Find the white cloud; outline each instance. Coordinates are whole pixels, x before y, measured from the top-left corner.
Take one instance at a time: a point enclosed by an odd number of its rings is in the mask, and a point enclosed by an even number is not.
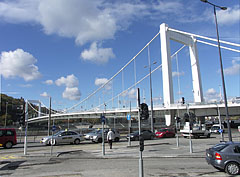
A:
[[[172,72],[172,77],[179,76],[183,76],[184,74],[184,72]]]
[[[34,65],[37,61],[37,59],[33,57],[30,53],[26,52],[21,49],[16,49],[15,51],[3,52],[1,53],[0,60],[0,68],[1,68],[0,72],[3,76],[5,78],[11,78],[20,77],[24,79],[25,81],[29,81],[37,79],[41,76],[40,72],[38,71],[38,67],[35,65]]]
[[[0,2],[0,18],[1,18],[5,21],[12,23],[36,22],[38,18],[38,6],[39,0],[33,0],[35,1],[29,0],[18,0],[14,1],[8,1]]]
[[[96,78],[95,81],[95,85],[98,86],[102,86],[102,85],[106,84],[105,86],[104,88],[107,90],[110,90],[112,87],[112,82],[110,81],[107,85],[106,83],[108,82],[108,79],[106,78]]]
[[[111,58],[115,58],[115,56],[112,50],[112,48],[100,48],[95,41],[91,45],[89,50],[85,49],[81,54],[81,58],[86,61],[90,61],[94,63],[101,63],[99,64],[107,63]]]
[[[129,90],[128,95],[129,98],[136,99],[137,97],[137,89],[132,88],[132,89]]]
[[[226,25],[238,24],[240,20],[240,11],[239,6],[236,6],[232,8],[228,8],[227,10],[218,10],[217,13],[217,17],[218,23],[223,25],[228,24]]]
[[[45,97],[49,97],[48,93],[46,92],[42,92],[44,93],[40,94],[40,96]]]
[[[57,86],[65,85],[67,87],[74,87],[78,86],[79,82],[77,78],[72,74],[73,75],[69,75],[65,78],[66,77],[62,77],[56,80],[55,83]]]
[[[137,97],[137,89],[131,88],[133,89],[127,90],[125,90],[121,95],[122,97],[126,97],[127,96],[132,99],[136,99]]]
[[[56,80],[55,83],[57,86],[61,86],[62,85],[66,86],[66,87],[63,93],[62,92],[62,97],[70,100],[80,100],[81,93],[80,92],[78,88],[79,82],[77,78],[78,77],[76,77],[72,74],[73,75],[69,75],[65,78],[66,77],[62,77]]]
[[[214,88],[209,88],[211,89],[208,89],[206,93],[205,92],[205,96],[204,99],[208,102],[215,102],[219,100],[220,98],[220,94],[216,92]]]
[[[76,87],[71,87],[73,88],[66,87],[66,88],[62,94],[62,97],[70,100],[80,100],[81,93],[80,92],[78,88]]]
[[[47,35],[56,34],[63,37],[74,38],[76,43],[80,45],[86,44],[87,42],[100,41],[109,39],[113,39],[117,31],[127,29],[130,24],[135,20],[145,18],[152,18],[164,20],[170,18],[174,20],[182,19],[186,19],[186,13],[188,15],[190,11],[192,16],[197,17],[198,14],[194,16],[195,8],[186,8],[190,3],[186,5],[179,1],[174,0],[162,1],[152,1],[148,2],[127,0],[119,2],[117,1],[95,0],[49,0],[6,0],[0,3],[0,19],[12,23],[33,23],[40,24]],[[174,17],[178,14],[178,18]],[[191,18],[195,21],[196,18]],[[171,16],[168,14],[174,14]]]
[[[44,83],[48,85],[52,85],[53,84],[53,80],[46,80]]]
[[[240,72],[240,59],[234,59],[236,60],[232,60],[232,66],[224,69],[224,74],[229,75],[237,75],[238,74],[239,76]]]
[[[30,84],[21,84],[20,87],[27,88],[29,88],[33,86]]]

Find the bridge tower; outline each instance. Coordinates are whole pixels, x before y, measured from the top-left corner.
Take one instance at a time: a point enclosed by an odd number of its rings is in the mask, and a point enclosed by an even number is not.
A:
[[[193,89],[194,101],[196,103],[202,103],[203,101],[202,84],[201,80],[199,63],[196,43],[196,39],[192,36],[185,34],[179,32],[179,31],[169,28],[167,24],[164,23],[160,25],[161,50],[162,62],[162,67],[163,87],[163,91],[164,105],[166,108],[171,106],[171,104],[174,104],[173,86],[172,75],[172,65],[171,61],[170,44],[170,40],[174,40],[175,41],[183,44],[189,47],[190,57],[191,62],[192,78]],[[165,117],[166,121],[166,125],[170,125],[174,122],[173,120],[174,116],[174,112],[170,111],[169,112]]]

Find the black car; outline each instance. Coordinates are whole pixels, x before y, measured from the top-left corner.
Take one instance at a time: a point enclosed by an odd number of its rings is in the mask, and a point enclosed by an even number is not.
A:
[[[147,130],[143,130],[142,129],[141,134],[145,141],[146,140],[151,140],[155,138],[155,133],[151,132],[153,131]],[[139,131],[134,131],[136,132],[130,133],[130,139],[133,140],[137,140],[138,142],[139,138]],[[127,136],[127,140],[129,137],[129,133]]]
[[[211,147],[213,148],[206,149],[206,160],[208,164],[210,164],[217,169],[221,171],[225,171],[227,173],[231,175],[236,175],[240,174],[240,142],[223,142]]]

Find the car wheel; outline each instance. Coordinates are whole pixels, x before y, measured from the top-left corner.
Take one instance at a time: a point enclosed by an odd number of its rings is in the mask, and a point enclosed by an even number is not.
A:
[[[102,138],[99,138],[98,141],[98,143],[102,143]]]
[[[225,172],[229,174],[230,175],[235,175],[239,174],[240,171],[239,164],[235,162],[229,162],[226,166],[225,168]]]
[[[153,140],[154,138],[153,134],[150,138],[150,140]]]
[[[10,149],[8,148],[12,148],[13,144],[11,141],[9,141],[5,144],[5,148]]]
[[[119,137],[116,137],[115,140],[115,142],[119,142]]]
[[[74,144],[78,145],[80,142],[80,140],[79,139],[75,139]]]

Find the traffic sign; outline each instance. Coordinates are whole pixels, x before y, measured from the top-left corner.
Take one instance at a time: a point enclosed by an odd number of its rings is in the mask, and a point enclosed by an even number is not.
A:
[[[127,116],[127,120],[131,120],[131,115],[129,113]]]
[[[54,124],[52,127],[52,131],[56,131],[56,126]]]
[[[105,117],[103,114],[101,117],[101,122],[104,123],[105,123],[106,118]]]
[[[223,133],[223,129],[219,129],[218,131],[219,133]]]

